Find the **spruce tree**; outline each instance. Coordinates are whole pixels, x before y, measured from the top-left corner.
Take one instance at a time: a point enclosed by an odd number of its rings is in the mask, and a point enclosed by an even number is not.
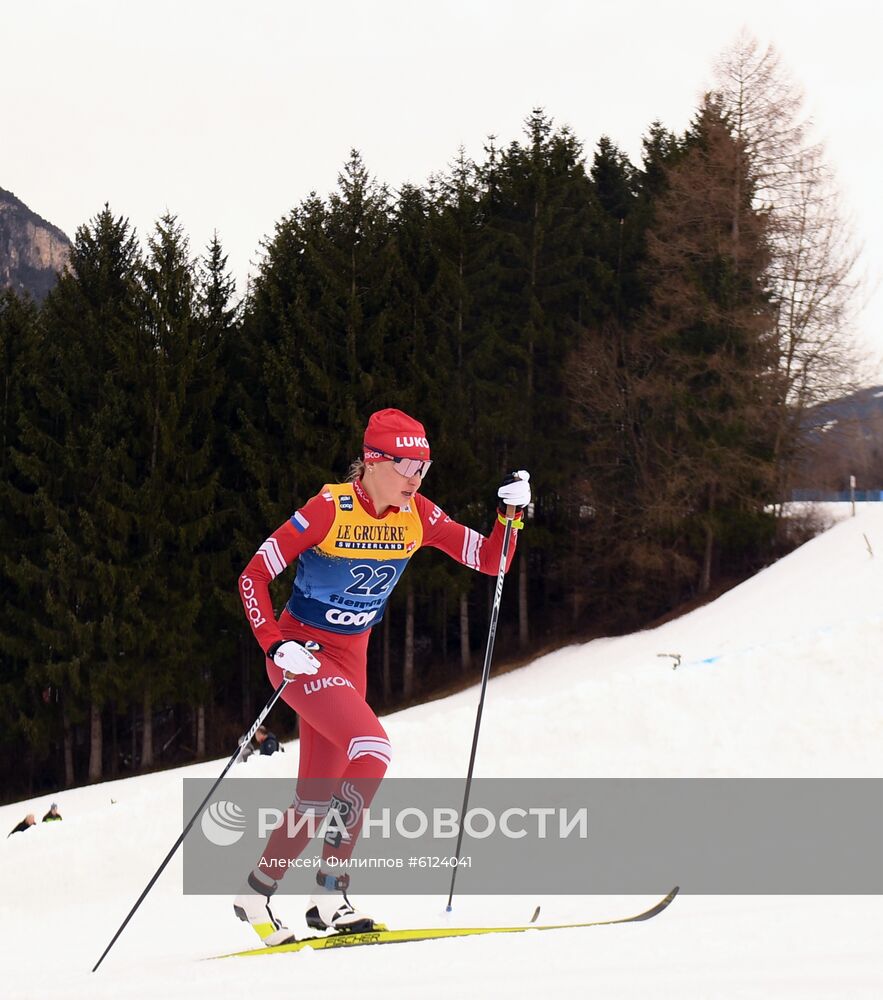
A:
[[[194,262],[190,260],[188,240],[176,218],[167,214],[158,221],[148,241],[148,254],[143,273],[146,308],[144,356],[136,391],[144,432],[138,454],[137,559],[141,589],[137,626],[143,724],[142,767],[153,765],[152,718],[154,706],[180,698],[193,704],[197,686],[191,679],[200,673],[193,660],[203,644],[195,628],[213,561],[202,546],[210,530],[218,482],[212,438],[206,433],[220,385],[210,370],[216,355],[206,351],[206,330],[200,322]]]
[[[453,518],[474,527],[482,526],[486,518],[487,500],[482,491],[485,475],[480,463],[475,427],[483,405],[472,379],[472,359],[479,325],[474,303],[480,280],[480,251],[483,238],[478,170],[462,148],[446,173],[433,179],[427,192],[430,208],[427,218],[428,237],[435,250],[436,275],[427,292],[431,322],[431,374],[442,393],[432,417],[433,446],[439,458],[425,489]],[[446,559],[436,559],[431,567],[442,608],[442,629],[446,624],[446,612],[455,618],[459,635],[459,670],[470,669],[474,644],[470,626],[475,617],[475,572]]]
[[[140,254],[129,222],[105,209],[77,232],[69,267],[47,298],[42,314],[42,349],[29,374],[28,389],[33,401],[22,422],[22,451],[16,460],[24,484],[21,492],[32,495],[29,529],[42,542],[42,550],[21,558],[18,573],[42,594],[40,613],[34,616],[26,636],[30,643],[29,668],[34,681],[58,687],[69,723],[90,720],[89,780],[99,780],[103,773],[103,711],[109,702],[124,703],[131,695],[134,682],[126,663],[137,647],[131,612],[139,597],[138,579],[128,554],[134,530],[131,444],[141,432],[125,380],[143,314],[139,280]]]
[[[8,789],[15,788],[21,781],[20,750],[26,748],[26,772],[31,777],[37,764],[48,755],[51,739],[59,739],[61,730],[53,691],[37,685],[30,669],[34,652],[30,639],[33,619],[41,613],[41,593],[28,569],[29,562],[42,560],[42,538],[31,531],[32,492],[17,463],[23,457],[22,425],[29,407],[28,374],[40,353],[37,308],[29,298],[19,298],[11,289],[0,293],[0,554],[0,597],[3,609],[0,619],[0,741],[4,750],[0,772]]]
[[[547,574],[545,560],[554,563],[572,513],[565,499],[572,495],[578,450],[569,419],[561,360],[570,350],[590,295],[584,235],[590,223],[590,186],[583,163],[581,146],[567,128],[557,129],[539,109],[528,119],[525,144],[512,143],[503,153],[492,153],[482,170],[485,266],[481,290],[476,296],[476,307],[481,314],[481,340],[473,356],[472,373],[482,391],[483,412],[478,424],[489,496],[501,473],[516,465],[530,469],[535,481],[536,519],[530,533],[523,537],[519,571],[521,640],[528,638],[527,560],[547,581],[537,598],[555,603],[554,575]]]
[[[240,521],[239,468],[231,446],[244,387],[240,381],[240,308],[235,299],[236,289],[219,236],[215,233],[203,257],[197,262],[196,309],[200,353],[192,397],[198,402],[191,426],[195,441],[209,442],[208,467],[217,474],[217,491],[211,502],[208,532],[200,544],[201,600],[193,631],[194,640],[183,672],[185,697],[195,708],[193,743],[197,758],[208,753],[210,706],[231,684],[236,675],[237,628],[242,610],[234,583],[245,561],[245,551],[255,548],[253,538],[243,552]]]
[[[244,350],[259,404],[248,407],[236,446],[253,482],[264,531],[288,515],[331,475],[340,475],[359,448],[366,409],[383,394],[382,378],[375,374],[383,359],[384,250],[387,228],[388,191],[373,181],[355,150],[340,174],[338,187],[327,204],[314,194],[279,224],[269,243],[244,320]]]

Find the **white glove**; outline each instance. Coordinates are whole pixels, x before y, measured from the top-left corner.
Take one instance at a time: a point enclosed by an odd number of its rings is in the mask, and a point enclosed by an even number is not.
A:
[[[500,507],[512,506],[519,510],[523,510],[531,501],[530,474],[526,470],[521,470],[508,475],[499,488],[498,493],[501,502]]]
[[[308,650],[298,642],[291,640],[283,640],[271,646],[267,652],[270,659],[283,671],[286,676],[303,674],[310,675],[316,674],[321,665],[320,661]]]

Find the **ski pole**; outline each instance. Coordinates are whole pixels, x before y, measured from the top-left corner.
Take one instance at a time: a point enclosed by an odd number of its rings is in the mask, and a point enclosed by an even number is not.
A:
[[[230,758],[226,766],[205,797],[153,876],[116,932],[92,970],[96,971],[175,853],[185,838],[212,795],[240,754],[242,747],[252,739],[289,682],[284,678],[262,710],[252,726]]]
[[[483,668],[480,694],[465,787],[457,841],[454,858],[459,860],[461,847],[479,735],[480,726],[489,676],[506,568],[514,520],[517,514],[514,506],[507,506],[505,514],[506,523],[501,556],[490,622]],[[453,866],[449,896],[445,912],[451,912],[458,863]]]

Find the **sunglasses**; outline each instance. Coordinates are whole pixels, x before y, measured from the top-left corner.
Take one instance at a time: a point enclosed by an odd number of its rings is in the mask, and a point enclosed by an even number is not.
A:
[[[432,463],[432,460],[425,460],[397,457],[384,452],[369,445],[365,445],[366,449],[392,462],[395,469],[402,476],[408,478],[418,475],[422,478],[426,475]]]

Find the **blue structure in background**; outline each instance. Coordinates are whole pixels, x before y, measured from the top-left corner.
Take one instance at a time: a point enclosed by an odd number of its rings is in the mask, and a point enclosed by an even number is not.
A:
[[[852,502],[872,502],[883,501],[883,490],[857,490],[853,491],[847,490],[840,491],[801,489],[794,489],[791,495],[791,500],[795,502]]]

